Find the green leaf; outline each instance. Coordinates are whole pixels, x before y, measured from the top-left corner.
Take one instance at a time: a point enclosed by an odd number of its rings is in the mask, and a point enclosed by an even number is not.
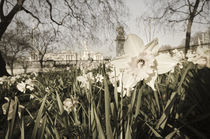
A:
[[[59,109],[61,116],[63,114],[64,110],[62,102],[58,93],[57,92],[56,90],[56,97]]]
[[[170,112],[174,105],[177,94],[177,92],[173,92],[171,95],[171,96],[167,103],[163,113],[156,126],[156,129],[160,129],[158,128],[164,129],[165,126],[167,121],[170,114]]]
[[[39,127],[41,118],[42,118],[42,113],[44,109],[44,106],[46,101],[47,95],[44,96],[46,97],[44,97],[40,108],[37,116],[35,121],[35,125],[32,132],[32,139],[36,139],[37,133],[37,131]]]
[[[24,139],[25,138],[24,127],[24,119],[22,115],[21,121],[21,125],[20,129],[21,133],[21,139]]]
[[[132,139],[131,132],[130,122],[128,120],[128,122],[125,135],[125,139]]]
[[[8,135],[9,139],[13,138],[13,131],[15,127],[16,123],[15,125],[18,115],[18,104],[19,106],[18,101],[18,99],[15,95],[14,109],[13,113],[12,114],[12,120],[9,126],[9,134]]]
[[[104,100],[105,98],[104,102],[105,100],[105,116],[106,126],[106,130],[107,138],[112,139],[113,139],[113,135],[112,130],[110,123],[110,99],[109,90],[106,77],[104,77],[105,94]]]
[[[119,105],[118,104],[118,94],[117,87],[116,74],[116,70],[115,72],[115,77],[114,90],[114,97],[116,105],[117,110],[118,108]]]
[[[38,138],[43,139],[44,137],[44,133],[46,126],[47,118],[46,114],[43,119],[43,122],[40,128],[41,133],[40,131],[40,137]]]
[[[135,119],[138,115],[140,110],[141,102],[142,95],[143,91],[143,86],[142,86],[139,91],[138,93],[137,100],[136,108],[135,113],[135,117],[134,115]]]
[[[176,134],[177,130],[175,128],[174,131],[173,131],[166,136],[165,139],[170,139]]]
[[[160,105],[158,96],[158,92],[156,91],[154,91],[154,95],[156,104],[158,108],[158,112],[160,113]]]
[[[151,130],[155,136],[159,138],[163,138],[158,132],[147,123],[146,124]]]
[[[97,127],[97,129],[99,133],[99,137],[97,138],[101,139],[105,139],[105,137],[101,124],[95,109],[94,107],[94,113],[96,121]]]

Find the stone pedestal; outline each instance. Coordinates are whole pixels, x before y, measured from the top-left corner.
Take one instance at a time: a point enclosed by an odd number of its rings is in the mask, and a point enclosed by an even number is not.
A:
[[[115,42],[116,40],[116,56],[120,56],[124,54],[124,41],[125,43],[124,29],[122,26],[118,26],[120,27],[117,27],[116,32],[117,30],[117,36]]]

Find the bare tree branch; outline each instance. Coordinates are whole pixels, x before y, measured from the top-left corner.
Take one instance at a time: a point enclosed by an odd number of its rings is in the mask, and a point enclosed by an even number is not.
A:
[[[169,7],[166,7],[162,15],[158,17],[153,17],[155,18],[150,17],[153,19],[162,19],[167,13],[169,9]]]
[[[40,19],[31,12],[23,7],[20,9],[26,12],[26,13],[30,15],[38,21],[38,23],[41,23]]]
[[[0,5],[0,18],[1,20],[5,17],[4,16],[3,8],[5,0],[1,0]]]
[[[80,17],[76,15],[75,15],[74,11],[71,6],[67,0],[64,0],[66,5],[67,5],[71,12],[71,14],[74,18],[79,19]]]
[[[177,13],[175,12],[180,13],[181,13],[189,15],[189,13],[184,11],[179,11],[178,9],[180,8],[174,9],[171,7],[169,7],[169,10],[173,12],[173,13]]]
[[[188,20],[188,18],[183,18],[185,19],[176,20],[178,19],[169,19],[168,22],[172,22],[177,23],[182,22]]]
[[[203,13],[204,4],[205,6],[206,1],[204,0],[202,4],[201,9],[194,15],[196,16],[200,14],[202,11]]]
[[[188,4],[189,12],[191,13],[192,12],[191,7],[192,6],[189,0],[187,0]]]
[[[210,22],[209,21],[205,22],[198,21],[194,21],[194,23],[201,24],[208,24],[206,25],[210,24]]]
[[[50,9],[49,8],[50,12],[50,19],[55,23],[58,25],[62,25],[62,22],[60,22],[60,23],[53,19],[52,12],[52,5],[50,1],[48,0],[46,0],[47,4],[48,4]]]

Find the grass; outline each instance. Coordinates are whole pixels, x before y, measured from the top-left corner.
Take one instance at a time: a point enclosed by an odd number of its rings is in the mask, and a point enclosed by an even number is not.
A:
[[[176,67],[173,73],[169,73],[158,76],[155,85],[158,91],[154,91],[142,81],[137,84],[130,97],[123,97],[117,91],[117,82],[112,86],[106,73],[110,71],[102,65],[97,68],[90,70],[95,77],[97,73],[102,74],[104,78],[102,83],[89,80],[89,88],[81,88],[81,83],[76,80],[77,76],[82,75],[82,71],[73,66],[70,70],[56,71],[50,71],[45,73],[21,75],[12,82],[12,77],[8,77],[4,83],[0,87],[0,106],[7,102],[3,97],[7,97],[15,101],[11,120],[7,120],[8,113],[9,109],[7,109],[7,115],[3,115],[3,111],[0,110],[0,138],[10,138],[17,137],[22,139],[27,138],[110,138],[108,139],[117,138],[173,138],[178,137],[187,138],[209,138],[210,120],[209,106],[210,92],[209,94],[210,86],[209,80],[210,76],[210,72],[209,68],[199,69],[191,63],[185,63],[183,68]],[[28,88],[24,94],[16,89],[16,85],[20,82],[29,79],[33,79],[34,88],[31,92]],[[63,101],[67,98],[76,97],[79,102],[69,114],[64,108]],[[25,107],[22,111],[20,117],[18,114],[19,104]],[[33,95],[33,99],[29,98]]]

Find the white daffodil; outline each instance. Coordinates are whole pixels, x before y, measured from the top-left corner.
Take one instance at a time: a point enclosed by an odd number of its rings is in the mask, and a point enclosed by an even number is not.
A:
[[[21,82],[17,84],[17,89],[21,92],[25,93],[26,91],[26,83],[22,82]]]
[[[35,90],[34,89],[34,85],[33,80],[29,79],[28,78],[25,82],[26,84],[26,88],[30,90],[31,91]]]
[[[90,81],[94,81],[93,73],[91,72],[90,72],[86,74],[81,75],[83,76],[78,76],[77,79],[80,83],[81,81],[81,87],[84,88],[86,87],[88,90],[90,86]]]
[[[172,52],[173,58],[175,58],[179,60],[181,60],[185,59],[185,56],[183,51],[180,51],[176,49],[175,48]]]
[[[172,56],[174,60],[175,59],[179,62],[177,63],[179,66],[179,68],[183,68],[183,66],[182,62],[184,61],[185,57],[184,52],[182,51],[180,51],[176,49],[175,48],[172,52]]]
[[[77,98],[75,97],[70,97],[72,98],[66,98],[63,102],[63,106],[65,111],[67,111],[68,115],[72,110],[76,110],[76,108],[79,102]]]
[[[31,100],[35,98],[35,95],[34,94],[30,94],[30,98]]]
[[[134,90],[134,88],[133,88],[136,84],[138,82],[135,75],[127,71],[121,71],[119,77],[118,75],[119,81],[119,87],[117,87],[117,91],[121,93],[122,93],[123,98],[125,96],[131,96],[131,90]]]
[[[206,60],[206,64],[205,65],[206,67],[210,68],[210,48],[208,47],[198,47],[196,51],[202,58]]]
[[[7,82],[7,76],[2,76],[4,77],[0,77],[0,84],[3,84],[6,80]]]
[[[186,57],[189,59],[186,59],[190,62],[194,63],[194,64],[198,65],[199,68],[208,67],[208,68],[210,67],[210,63],[209,63],[210,61],[208,53],[209,55],[210,53],[209,54],[210,50],[201,48],[198,47],[196,51],[189,50],[187,53]]]
[[[98,82],[102,83],[104,78],[101,74],[97,74],[95,78],[96,80],[96,82]]]
[[[143,40],[136,35],[132,34],[127,36],[127,38],[124,45],[124,50],[125,54],[122,56],[116,58],[112,61],[111,62],[118,70],[116,71],[124,70],[123,75],[121,79],[122,85],[126,90],[132,90],[132,89],[139,81],[144,80],[146,81],[147,85],[149,85],[154,91],[155,89],[154,84],[157,77],[157,74],[162,74],[168,72],[173,69],[176,65],[178,61],[177,60],[172,58],[169,54],[158,54],[159,47],[158,46],[158,41],[159,40],[155,39],[146,45],[145,46]]]
[[[111,71],[107,73],[109,77],[109,81],[113,84],[114,87],[115,83],[115,82],[119,80],[119,75],[117,75],[115,74],[120,72],[116,72],[116,68],[113,68],[115,67],[108,65],[111,67],[108,67],[112,70]]]

